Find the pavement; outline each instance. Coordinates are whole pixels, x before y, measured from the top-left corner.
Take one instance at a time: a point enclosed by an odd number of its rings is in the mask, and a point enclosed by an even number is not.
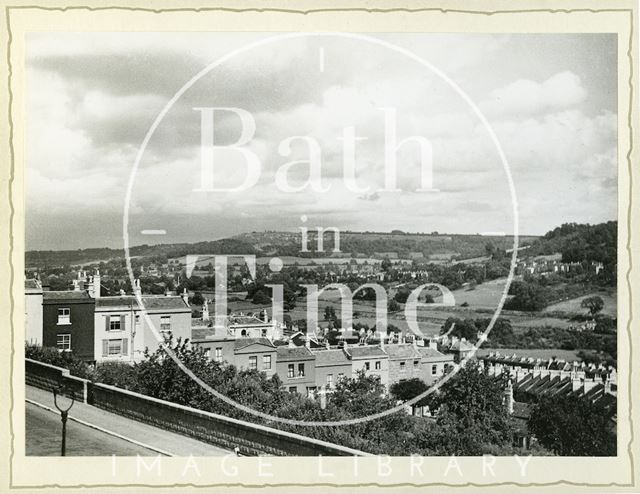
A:
[[[159,453],[77,422],[71,420],[67,421],[66,443],[66,456],[157,456]],[[61,456],[61,424],[60,415],[35,405],[27,402],[26,407],[26,425],[25,444],[27,456]]]
[[[201,441],[140,422],[76,401],[69,412],[68,433],[88,441],[98,439],[111,438],[102,449],[96,446],[96,456],[98,450],[113,451],[107,455],[115,454],[123,456],[141,454],[139,455],[155,456],[159,454],[167,456],[226,456],[231,452]],[[51,447],[45,447],[33,439],[33,430],[38,431],[48,428],[57,427],[53,434],[57,436],[60,430],[60,414],[55,408],[52,392],[31,386],[26,386],[27,434],[27,455],[45,455]],[[63,397],[58,399],[61,406],[66,406],[70,401]],[[60,447],[59,439],[55,439],[55,451]],[[70,443],[71,436],[68,436],[68,447],[71,448]],[[29,448],[29,436],[31,436],[31,452]],[[50,414],[54,419],[50,420],[46,414]],[[41,452],[34,452],[36,447]]]

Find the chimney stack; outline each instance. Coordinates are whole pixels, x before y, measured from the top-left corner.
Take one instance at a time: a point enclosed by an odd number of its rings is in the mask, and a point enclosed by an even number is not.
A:
[[[512,415],[514,410],[513,386],[512,385],[511,379],[508,379],[508,382],[504,392],[504,402],[506,410],[509,415]]]
[[[181,295],[182,298],[186,305],[189,305],[188,298],[188,294],[186,288],[187,287],[183,288],[183,292]]]
[[[133,291],[135,296],[138,298],[141,298],[142,294],[140,283],[140,280],[136,278],[134,281]]]
[[[203,321],[208,321],[210,320],[210,316],[208,307],[208,303],[206,299],[205,298],[204,303],[202,309],[202,317]]]

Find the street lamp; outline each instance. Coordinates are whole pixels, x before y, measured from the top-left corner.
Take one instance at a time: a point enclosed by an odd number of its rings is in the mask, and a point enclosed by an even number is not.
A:
[[[72,407],[75,401],[75,395],[73,391],[70,392],[71,404],[65,409],[61,408],[58,404],[57,399],[59,394],[63,394],[66,390],[65,386],[51,388],[54,396],[54,403],[56,407],[61,413],[62,431],[61,456],[66,456],[66,425],[68,416],[68,412]]]

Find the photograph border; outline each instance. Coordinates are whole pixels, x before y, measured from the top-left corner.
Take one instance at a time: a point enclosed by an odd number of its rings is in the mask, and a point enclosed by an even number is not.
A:
[[[130,487],[249,487],[334,487],[341,488],[384,487],[493,487],[501,486],[546,487],[561,485],[599,487],[636,487],[634,448],[635,444],[633,417],[633,394],[632,377],[634,368],[633,355],[633,336],[631,330],[634,318],[631,277],[633,269],[632,232],[633,200],[633,178],[632,156],[634,152],[634,80],[636,76],[634,62],[635,41],[634,8],[552,8],[491,10],[429,7],[395,7],[391,8],[371,7],[328,7],[303,9],[268,7],[163,7],[78,5],[56,6],[30,5],[4,5],[6,29],[8,36],[6,51],[6,67],[8,71],[8,149],[10,164],[8,186],[9,220],[8,224],[9,242],[9,288],[13,287],[21,273],[17,273],[12,258],[16,254],[14,239],[16,212],[14,191],[15,175],[14,121],[15,102],[12,87],[13,68],[11,58],[13,37],[11,22],[11,11],[38,10],[66,12],[76,10],[101,11],[107,10],[157,13],[188,12],[277,13],[297,14],[307,16],[319,13],[342,13],[346,12],[379,13],[399,12],[408,14],[433,11],[445,13],[456,13],[486,16],[543,12],[548,13],[597,12],[628,12],[630,32],[627,54],[630,71],[628,83],[629,95],[627,120],[628,128],[618,130],[618,142],[622,131],[629,131],[629,149],[625,158],[629,177],[629,190],[618,189],[618,197],[628,194],[627,227],[627,241],[625,247],[629,260],[628,268],[624,274],[628,296],[629,310],[626,330],[629,340],[628,363],[629,369],[628,390],[628,415],[630,438],[625,448],[619,444],[619,452],[627,451],[631,468],[631,483],[616,482],[599,484],[579,483],[565,480],[539,483],[532,482],[454,483],[433,482],[419,483],[390,483],[368,482],[345,485],[327,482],[317,483],[283,483],[247,484],[239,482],[212,484],[176,483],[168,484],[84,484],[75,486],[54,484],[42,485],[13,485],[13,471],[16,439],[21,439],[14,428],[13,417],[15,392],[13,384],[16,350],[14,341],[15,331],[13,323],[16,306],[13,290],[9,289],[11,329],[9,384],[9,423],[10,445],[9,472],[10,487],[24,489],[87,487],[125,488]],[[619,157],[619,169],[622,165],[622,157]]]

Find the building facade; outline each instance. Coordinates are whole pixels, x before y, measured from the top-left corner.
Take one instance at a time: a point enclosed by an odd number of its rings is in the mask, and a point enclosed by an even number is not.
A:
[[[70,351],[80,358],[90,362],[95,360],[94,344],[95,340],[94,331],[95,300],[85,291],[44,291],[43,295],[42,314],[43,319],[42,326],[42,347],[56,347],[60,351]]]
[[[37,279],[27,279],[25,282],[25,339],[26,343],[34,345],[43,345],[43,289],[40,283]]]
[[[308,396],[312,396],[315,392],[316,388],[315,369],[315,356],[307,347],[281,346],[277,348],[277,354],[276,371],[283,384],[284,388],[291,392],[296,392]]]
[[[154,353],[159,347],[162,339],[172,337],[174,341],[191,338],[191,310],[187,302],[180,296],[141,295],[142,307],[135,296],[118,296],[100,297],[95,300],[94,328],[95,332],[94,354],[97,361],[142,361],[146,349]]]

